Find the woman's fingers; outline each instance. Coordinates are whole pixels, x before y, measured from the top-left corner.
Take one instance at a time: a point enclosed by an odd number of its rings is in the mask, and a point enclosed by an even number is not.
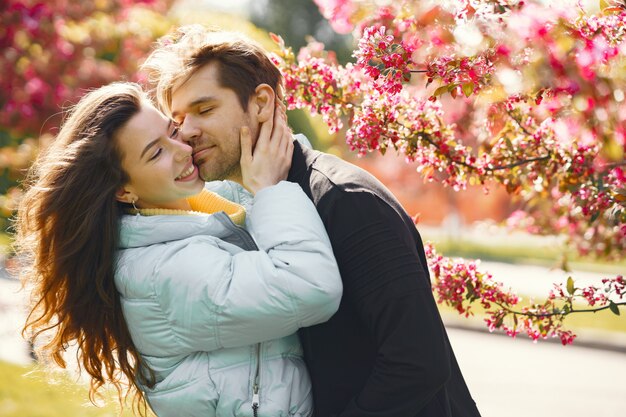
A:
[[[254,193],[265,187],[273,185],[282,180],[286,179],[290,168],[293,152],[293,135],[287,123],[286,106],[277,99],[272,117],[260,124],[257,141],[253,148],[250,129],[242,128],[240,134],[242,157],[241,155],[242,178],[245,187]]]
[[[285,110],[284,103],[282,106],[280,105],[275,106],[273,115],[272,120],[272,129],[271,142],[279,142],[283,139],[285,128],[288,128],[287,120]],[[280,100],[276,100],[277,103],[281,103]]]
[[[274,140],[274,133],[275,117],[273,117],[262,123],[259,132],[259,134],[255,148],[255,152],[258,149],[264,149],[268,147],[270,143]]]
[[[250,131],[250,129],[246,126],[240,128],[240,134],[241,156],[241,162],[242,166],[245,164],[249,165],[252,160],[252,141]]]
[[[283,100],[276,98],[276,110],[286,121],[287,119],[287,114],[286,116],[287,107]]]

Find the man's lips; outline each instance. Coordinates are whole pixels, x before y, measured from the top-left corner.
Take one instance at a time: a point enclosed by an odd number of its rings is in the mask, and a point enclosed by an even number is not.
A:
[[[211,146],[200,150],[193,153],[193,157],[194,163],[198,164],[198,163],[204,159],[212,152],[215,147]]]

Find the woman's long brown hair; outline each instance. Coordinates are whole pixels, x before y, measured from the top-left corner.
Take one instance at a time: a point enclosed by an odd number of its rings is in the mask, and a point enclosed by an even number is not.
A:
[[[130,393],[134,393],[134,409],[142,415],[146,414],[146,401],[135,380],[143,374],[140,357],[133,344],[122,313],[120,298],[114,283],[114,274],[119,235],[119,219],[124,208],[115,198],[115,192],[129,180],[121,167],[121,155],[115,140],[116,132],[138,113],[145,95],[137,85],[129,83],[115,83],[87,93],[72,110],[54,142],[39,157],[31,169],[26,182],[27,190],[18,210],[16,226],[16,251],[22,264],[21,277],[25,285],[32,289],[32,309],[27,318],[23,333],[34,338],[49,334],[50,338],[41,349],[41,354],[52,359],[62,367],[66,366],[63,354],[70,343],[77,343],[79,364],[90,376],[90,400],[95,403],[98,390],[109,382],[116,387],[121,407]]]

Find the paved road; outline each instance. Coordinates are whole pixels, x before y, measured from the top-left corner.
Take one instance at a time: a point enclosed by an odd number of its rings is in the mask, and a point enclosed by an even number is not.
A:
[[[626,413],[626,353],[572,346],[564,347],[558,344],[542,342],[535,344],[524,338],[514,340],[504,336],[467,330],[449,329],[449,335],[462,370],[481,411],[483,417],[624,417]],[[16,281],[0,278],[0,359],[26,364],[29,360],[25,344],[19,336],[19,328],[23,322],[23,295],[17,291],[20,287]]]
[[[20,291],[20,285],[18,281],[0,276],[0,360],[8,361],[21,364],[25,364],[30,362],[30,358],[27,352],[26,344],[20,335],[21,329],[24,323],[25,315],[25,309],[24,307],[26,299],[24,292]]]
[[[467,383],[477,403],[483,417],[625,417],[626,410],[626,354],[574,346],[563,347],[559,344],[542,342],[534,343],[526,339],[513,339],[503,336],[449,328],[449,336]]]

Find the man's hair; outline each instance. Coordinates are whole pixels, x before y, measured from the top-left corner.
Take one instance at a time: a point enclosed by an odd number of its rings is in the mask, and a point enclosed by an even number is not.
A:
[[[258,44],[238,33],[209,29],[199,25],[181,26],[173,33],[160,39],[156,48],[142,66],[154,88],[154,93],[164,113],[171,114],[171,103],[173,91],[185,82],[198,70],[208,63],[218,62],[218,77],[221,87],[230,89],[235,92],[244,111],[247,111],[249,100],[258,85],[266,84],[273,88],[280,98],[282,94],[282,76],[277,67],[273,64],[265,50]]]

